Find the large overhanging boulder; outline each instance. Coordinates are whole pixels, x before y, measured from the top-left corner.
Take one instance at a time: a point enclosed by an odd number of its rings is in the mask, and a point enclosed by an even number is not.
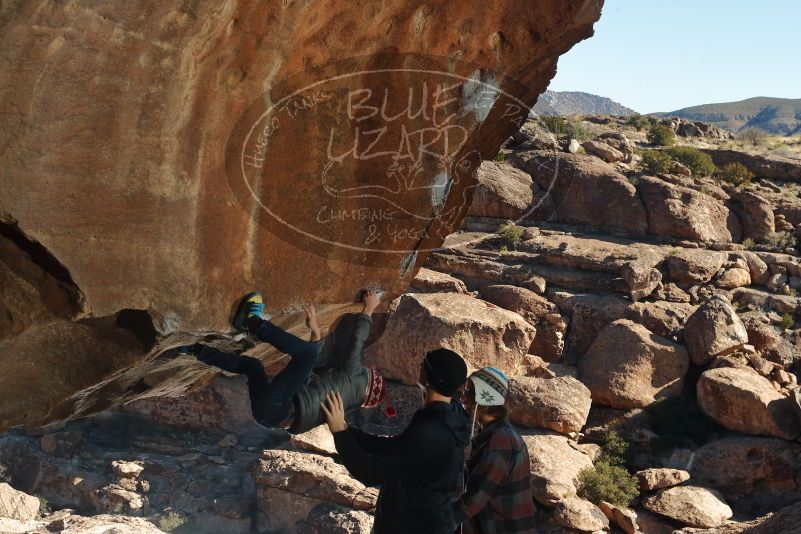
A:
[[[481,157],[489,158],[520,125],[554,73],[558,56],[589,35],[603,3],[594,0],[470,2],[458,4],[396,1],[374,5],[333,1],[313,2],[203,1],[180,7],[168,2],[142,6],[117,0],[102,0],[83,7],[39,1],[18,3],[0,13],[1,101],[4,117],[0,211],[17,220],[22,231],[45,246],[66,267],[94,314],[107,315],[126,308],[151,310],[162,330],[223,327],[233,298],[256,286],[270,292],[270,310],[284,309],[304,299],[347,304],[367,281],[398,295],[432,248],[460,223]]]
[[[268,293],[268,311],[292,313],[302,301],[322,302],[320,317],[325,328],[353,302],[360,287],[383,288],[387,301],[401,293],[425,259],[460,222],[468,208],[480,160],[490,158],[522,122],[555,73],[557,58],[591,33],[603,3],[596,0],[565,0],[439,3],[394,0],[382,3],[200,0],[189,5],[102,0],[82,5],[35,1],[7,4],[0,11],[0,108],[4,114],[0,137],[0,260],[1,297],[13,304],[0,339],[57,319],[115,315],[122,310],[147,310],[159,332],[225,330],[234,300],[253,287]],[[87,367],[80,371],[91,384],[110,370]],[[6,375],[15,376],[13,355],[2,354],[0,362]],[[67,350],[57,365],[78,367]],[[290,315],[282,323],[293,329],[303,323]]]

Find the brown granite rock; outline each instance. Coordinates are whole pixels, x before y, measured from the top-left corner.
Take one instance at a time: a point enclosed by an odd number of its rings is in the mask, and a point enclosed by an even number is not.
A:
[[[560,314],[557,306],[538,294],[528,289],[515,286],[498,284],[481,287],[479,291],[481,298],[496,305],[519,314],[536,329],[536,333],[528,352],[534,354],[548,361],[557,361],[561,358],[564,347],[564,339],[568,324]]]
[[[586,293],[554,292],[551,297],[563,313],[570,317],[570,324],[565,351],[565,358],[568,363],[574,363],[585,354],[601,330],[608,324],[615,320],[623,318],[630,303],[628,300],[613,295]]]
[[[575,497],[570,497],[557,503],[553,515],[556,524],[569,529],[573,529],[583,532],[593,532],[607,530],[609,526],[609,521],[602,511],[596,506],[588,501]]]
[[[390,68],[401,66],[412,53],[447,58],[456,34],[466,52],[440,68],[461,64],[459,86],[477,70],[473,62],[487,65],[483,78],[531,105],[553,75],[557,57],[590,33],[601,7],[589,1],[550,2],[533,7],[514,1],[489,10],[465,5],[455,12],[446,6],[394,4],[374,12],[354,4],[263,4],[249,0],[239,0],[223,8],[209,0],[190,7],[156,6],[145,18],[132,6],[122,10],[113,2],[102,1],[83,11],[61,6],[42,11],[36,2],[20,5],[2,20],[2,56],[10,71],[22,74],[4,81],[3,107],[25,121],[7,117],[18,128],[4,133],[26,157],[3,160],[4,179],[0,211],[10,213],[68,268],[96,314],[106,315],[124,308],[150,309],[164,321],[172,314],[187,329],[225,325],[232,300],[255,286],[270,290],[269,309],[281,309],[300,298],[347,304],[368,278],[397,294],[405,285],[397,271],[403,255],[368,254],[368,262],[343,263],[365,253],[344,254],[295,232],[295,240],[281,241],[236,202],[224,172],[226,143],[238,117],[272,85],[275,101],[286,90],[346,68],[343,64],[314,72],[309,67],[344,58],[371,58],[353,67]],[[501,97],[480,113],[469,112],[470,101],[461,101],[467,143],[459,156],[478,149],[493,154],[528,113],[528,105],[512,111]],[[295,210],[295,226],[323,235],[330,231],[313,223],[324,205],[310,181],[275,185],[286,210]],[[276,168],[292,168],[286,179],[314,169],[317,154],[273,150]],[[407,105],[411,87],[420,87],[421,78],[397,76],[389,79],[388,109]],[[369,235],[369,223],[342,220],[327,237],[363,240]],[[336,208],[387,208],[388,203],[350,201],[340,196]],[[362,158],[348,169],[368,176],[381,158]],[[464,189],[475,183],[472,176],[451,189],[452,202],[461,202]],[[431,204],[431,190],[420,188],[408,205]],[[53,109],[74,109],[68,121],[51,121],[47,111]],[[12,47],[33,28],[41,28],[41,39]],[[317,21],[308,27],[281,23],[286,18]],[[420,114],[405,124],[409,130],[426,125]],[[30,121],[40,125],[36,135],[20,126]],[[169,130],[172,143],[153,142]],[[311,272],[323,283],[311,286],[306,283]],[[90,248],[73,246],[82,239],[93,240]],[[66,28],[82,28],[69,38],[62,36]],[[419,248],[425,249],[442,238],[433,236]],[[185,53],[199,60],[190,65],[183,63]],[[501,111],[512,113],[515,120],[500,119]],[[406,236],[404,245],[418,242],[418,236]],[[455,33],[442,32],[444,19]],[[529,54],[510,53],[521,48],[534,50]],[[390,48],[407,54],[380,54]],[[154,261],[141,262],[145,250]],[[317,131],[327,140],[330,128]],[[482,135],[467,135],[481,126]]]
[[[536,355],[550,362],[556,362],[561,361],[564,352],[566,333],[568,325],[566,319],[557,313],[546,315],[543,321],[537,325],[537,332],[529,350],[530,354]]]
[[[769,267],[757,254],[751,251],[738,251],[730,253],[730,256],[735,259],[739,258],[745,261],[750,273],[752,282],[753,284],[762,285],[766,284],[770,276]]]
[[[578,361],[579,379],[590,389],[594,401],[611,407],[626,409],[648,406],[656,400],[680,393],[683,386],[683,380],[689,365],[689,358],[684,347],[654,334],[642,326],[626,319],[620,319],[603,328],[585,355]]]
[[[648,492],[666,488],[678,485],[690,479],[690,473],[684,470],[665,468],[649,468],[635,474],[639,482],[640,491]]]
[[[656,335],[667,338],[673,335],[684,326],[687,319],[695,310],[695,306],[685,303],[679,303],[663,301],[637,302],[628,306],[625,312],[625,317],[644,326]]]
[[[0,485],[0,517],[8,518],[23,521],[34,519],[39,511],[40,504],[37,498],[12,488],[9,484],[2,482]]]
[[[633,510],[616,506],[602,500],[598,507],[610,521],[617,525],[621,530],[627,534],[635,534],[640,532],[637,520],[639,515]]]
[[[689,188],[678,186],[653,177],[642,177],[636,187],[648,214],[649,234],[687,239],[705,242],[727,243],[732,241],[732,234],[728,226],[731,211],[717,199]]]
[[[710,155],[717,166],[721,167],[728,163],[738,162],[744,165],[758,177],[796,182],[801,182],[801,165],[797,160],[774,155],[753,154],[737,150],[717,148],[701,149]]]
[[[641,508],[637,508],[637,524],[641,532],[652,534],[674,534],[677,528],[680,524],[663,516],[653,513]]]
[[[395,302],[383,334],[375,343],[366,349],[364,360],[366,364],[377,368],[385,377],[400,380],[407,384],[415,384],[418,380],[421,361],[426,352],[443,347],[456,351],[465,359],[471,369],[492,365],[511,375],[516,375],[535,333],[535,329],[519,315],[470,296],[454,293],[435,294],[405,294]]]
[[[0,405],[0,431],[18,424],[42,424],[50,420],[52,408],[76,391],[93,384],[121,366],[132,365],[145,357],[145,350],[131,331],[117,327],[113,316],[99,319],[87,319],[75,322],[60,321],[27,329],[19,335],[0,341],[0,365],[6,371],[0,374],[0,390],[4,392]]]
[[[744,190],[736,190],[732,196],[732,203],[742,225],[743,231],[743,238],[751,239],[757,242],[764,242],[772,233],[776,231],[773,208],[769,201],[762,196],[752,191]]]
[[[448,274],[422,267],[412,281],[409,288],[409,292],[427,293],[450,292],[469,294],[464,282]]]
[[[695,457],[692,468],[693,481],[718,489],[728,501],[735,502],[744,497],[752,495],[764,501],[785,502],[785,498],[794,495],[799,496],[799,481],[797,475],[801,470],[801,446],[779,439],[739,436],[732,436],[711,441],[695,451]]]
[[[532,291],[518,286],[499,284],[494,284],[479,288],[479,296],[486,301],[518,314],[530,323],[535,326],[548,314],[560,312],[558,307],[543,296],[539,295]]]
[[[107,532],[117,534],[164,534],[162,530],[158,528],[151,522],[139,517],[129,517],[117,514],[105,514],[93,515],[88,517],[75,514],[72,510],[61,510],[37,520],[22,521],[0,518],[0,532],[7,534],[26,534],[32,532],[53,532],[67,534],[84,534],[102,532]]]
[[[4,310],[0,317],[0,340],[18,334],[31,327],[61,319],[70,320],[77,318],[87,311],[83,295],[58,260],[39,244],[27,238],[15,223],[0,212],[0,301]]]
[[[622,174],[609,164],[589,155],[532,151],[513,154],[508,160],[511,164],[529,173],[543,192],[538,208],[528,217],[533,220],[549,220],[572,224],[581,224],[595,229],[641,235],[647,232],[647,215],[635,189]]]
[[[715,282],[717,286],[723,289],[733,289],[750,285],[751,283],[751,278],[749,270],[741,268],[733,268],[725,271]]]
[[[566,437],[556,433],[547,431],[524,432],[523,438],[526,443],[530,458],[530,463],[533,495],[538,502],[546,506],[552,507],[559,501],[576,495],[578,477],[580,472],[584,469],[592,467],[592,458]]]
[[[612,163],[625,160],[626,156],[622,152],[604,142],[596,140],[589,140],[581,145],[587,153],[598,157],[608,163]]]
[[[366,512],[359,510],[354,510],[331,504],[323,504],[312,509],[309,515],[297,524],[297,531],[312,534],[371,534],[373,525],[373,516]]]
[[[510,389],[507,404],[510,420],[515,424],[526,427],[547,429],[566,434],[578,432],[583,428],[590,410],[591,403],[590,392],[583,384],[573,377],[566,376],[547,379],[528,377],[515,377],[510,380]]]
[[[692,527],[707,528],[716,527],[732,517],[733,513],[720,494],[714,490],[696,486],[678,486],[663,490],[642,500],[643,506],[649,511],[663,515]]]
[[[526,214],[534,201],[534,190],[538,188],[533,183],[531,177],[526,173],[505,162],[483,161],[477,172],[478,183],[473,192],[473,198],[467,215],[475,217],[491,217],[516,221]]]
[[[768,380],[749,367],[709,369],[701,375],[697,385],[698,403],[702,410],[714,420],[728,429],[742,432],[746,434],[770,436],[790,440],[795,439],[801,432],[801,422],[795,412],[792,400],[778,392]]]
[[[621,275],[629,287],[631,300],[635,302],[650,295],[661,285],[662,277],[661,272],[657,269],[653,267],[650,261],[636,261],[625,263],[621,269]]]
[[[336,454],[336,448],[334,443],[333,436],[326,425],[320,425],[304,433],[291,435],[290,440],[293,446],[303,450],[315,453],[332,455]]]
[[[726,258],[724,254],[719,252],[700,249],[678,249],[667,258],[666,263],[671,281],[678,284],[691,285],[708,282],[722,267]]]
[[[715,295],[703,303],[687,320],[684,328],[685,342],[692,361],[697,365],[704,365],[717,356],[728,354],[738,349],[748,342],[748,336],[745,326],[726,297],[722,295]]]
[[[365,511],[374,507],[378,493],[376,489],[367,487],[351,477],[345,468],[328,457],[291,451],[269,450],[264,452],[254,472],[258,489],[258,508],[268,519],[271,530],[293,528],[300,522],[307,520],[314,510],[322,505],[339,505],[347,509]]]
[[[46,434],[41,438],[40,443],[43,451],[53,456],[57,456],[65,458],[69,458],[74,454],[76,449],[82,438],[81,433],[70,431],[57,432]]]

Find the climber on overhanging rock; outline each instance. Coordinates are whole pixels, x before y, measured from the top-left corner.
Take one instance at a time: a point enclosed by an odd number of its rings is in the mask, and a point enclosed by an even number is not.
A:
[[[441,348],[427,353],[421,363],[418,386],[425,392],[425,405],[415,413],[408,427],[400,435],[389,437],[372,435],[346,425],[343,397],[336,391],[329,393],[323,408],[342,463],[355,478],[368,486],[380,486],[373,529],[374,534],[416,533],[437,534],[453,534],[456,524],[453,509],[453,501],[461,492],[460,482],[464,464],[464,448],[470,440],[470,422],[462,405],[452,398],[467,378],[467,367],[462,357],[450,350]]]
[[[386,400],[386,385],[383,377],[373,369],[363,367],[361,361],[364,344],[369,334],[372,323],[371,315],[381,301],[375,291],[365,290],[362,297],[363,308],[361,313],[346,315],[335,330],[321,340],[314,306],[305,306],[307,324],[312,332],[311,341],[305,341],[273,324],[263,316],[264,306],[262,295],[257,292],[249,293],[239,305],[232,324],[236,329],[247,332],[256,339],[270,344],[291,357],[291,361],[272,380],[267,376],[259,359],[234,353],[227,353],[200,343],[179,348],[179,351],[193,354],[201,361],[227,371],[247,376],[252,410],[255,419],[264,426],[285,428],[294,433],[302,433],[324,422],[319,405],[329,391],[341,391],[347,411],[358,407],[373,408]],[[387,416],[394,416],[394,409],[388,405],[386,411]]]

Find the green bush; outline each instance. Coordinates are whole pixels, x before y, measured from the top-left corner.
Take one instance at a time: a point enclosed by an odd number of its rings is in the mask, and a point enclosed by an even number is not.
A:
[[[633,127],[640,131],[650,127],[651,122],[648,118],[636,113],[631,115],[627,121],[628,125]]]
[[[580,142],[584,142],[590,140],[593,136],[593,132],[589,129],[581,124],[579,121],[569,120],[567,126],[566,137],[571,139],[575,139]]]
[[[499,237],[506,243],[502,247],[506,247],[506,250],[501,250],[504,251],[513,250],[520,241],[525,230],[525,228],[511,223],[500,225],[498,232]]]
[[[748,128],[740,133],[738,136],[739,139],[754,146],[758,146],[762,144],[766,140],[766,135],[764,131],[757,128]]]
[[[786,312],[782,315],[781,322],[777,326],[782,330],[787,330],[793,326],[794,322],[793,316]]]
[[[587,128],[583,126],[577,121],[560,116],[544,116],[541,118],[547,129],[558,137],[563,137],[577,140],[581,142],[588,140],[593,136],[592,132]]]
[[[607,434],[600,457],[594,462],[593,467],[582,470],[579,475],[578,486],[578,495],[597,505],[603,500],[619,506],[628,507],[633,499],[639,495],[637,480],[630,474],[624,466],[625,458],[630,445],[615,431],[611,431]]]
[[[727,163],[720,171],[719,174],[720,179],[729,183],[735,186],[740,186],[749,184],[755,175],[744,165],[738,162]]]
[[[639,495],[637,479],[633,476],[622,466],[612,464],[602,459],[595,462],[593,467],[582,470],[578,478],[578,495],[597,505],[604,501],[623,507],[629,507],[632,500]]]
[[[644,169],[649,174],[654,174],[667,173],[671,166],[671,159],[669,155],[659,150],[645,150],[642,155]]]
[[[508,155],[504,152],[499,151],[492,160],[497,161],[506,161]]]
[[[173,511],[170,511],[158,519],[156,526],[161,530],[169,533],[174,531],[185,524],[188,519],[180,514]]]
[[[552,133],[557,136],[564,135],[566,131],[567,127],[567,120],[563,117],[556,115],[547,115],[541,117],[541,119],[547,129]]]
[[[702,445],[710,440],[719,433],[720,429],[698,406],[695,398],[687,395],[665,398],[650,405],[646,410],[647,418],[650,426],[659,437],[655,444],[656,448],[665,449],[676,447],[693,447]]]
[[[796,238],[789,232],[773,232],[768,235],[767,240],[768,245],[782,249],[793,248],[797,245]]]
[[[49,501],[43,496],[39,495],[37,497],[39,501],[39,515],[44,516],[50,514],[52,511]]]
[[[675,134],[670,128],[664,125],[656,125],[651,126],[648,132],[647,137],[648,142],[654,145],[663,146],[672,146],[675,142]]]
[[[613,465],[619,465],[623,463],[629,448],[629,443],[625,440],[615,431],[609,431],[603,444],[601,457]]]
[[[664,150],[672,159],[686,166],[692,171],[693,175],[700,176],[709,176],[718,170],[712,160],[711,156],[695,148],[687,146],[674,146]]]

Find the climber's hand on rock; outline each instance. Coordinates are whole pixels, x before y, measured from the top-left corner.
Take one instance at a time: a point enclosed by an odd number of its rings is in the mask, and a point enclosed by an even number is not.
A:
[[[370,316],[380,303],[380,298],[375,291],[371,290],[365,290],[363,293],[363,313]]]
[[[336,433],[347,429],[347,425],[345,421],[345,413],[344,404],[341,396],[338,391],[332,391],[327,393],[326,398],[326,402],[321,402],[321,408],[327,420],[327,423],[331,432]]]

